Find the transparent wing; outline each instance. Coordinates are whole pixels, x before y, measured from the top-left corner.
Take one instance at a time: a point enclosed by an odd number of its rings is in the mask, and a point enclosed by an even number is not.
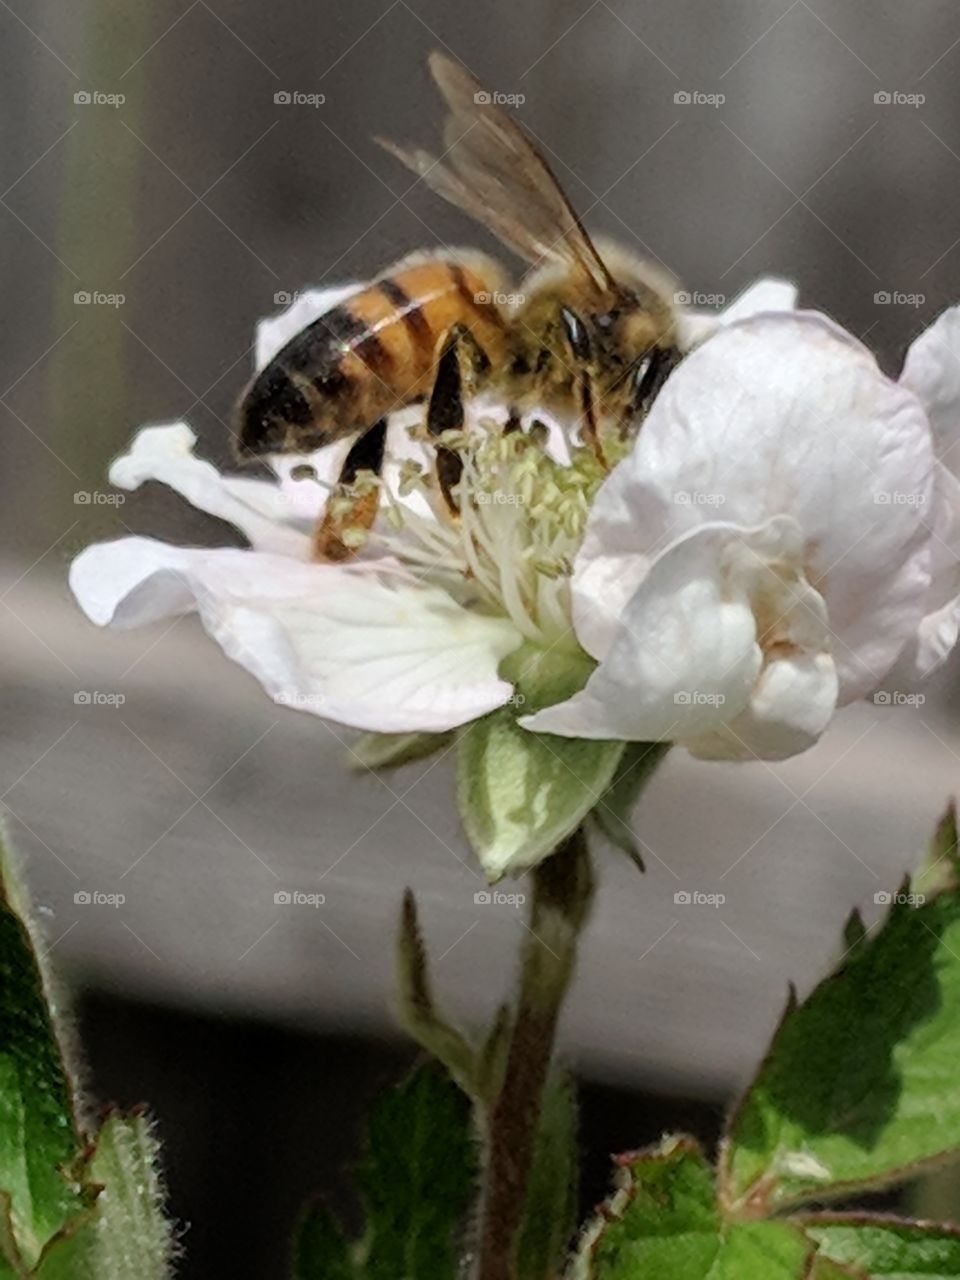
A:
[[[581,271],[601,289],[611,288],[613,281],[547,163],[520,125],[506,112],[462,65],[435,51],[430,58],[430,69],[449,109],[443,130],[445,153],[439,158],[421,149],[407,149],[378,138],[380,143],[443,197],[489,228],[498,238],[530,262],[554,261]]]

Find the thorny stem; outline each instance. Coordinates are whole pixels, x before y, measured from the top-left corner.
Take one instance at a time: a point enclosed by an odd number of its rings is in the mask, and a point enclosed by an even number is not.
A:
[[[482,1230],[476,1280],[517,1280],[515,1255],[533,1156],[544,1086],[548,1076],[560,1012],[575,967],[578,938],[589,913],[594,884],[583,829],[575,832],[532,873],[533,889],[528,935],[523,954],[518,1001],[502,1087],[489,1113]]]

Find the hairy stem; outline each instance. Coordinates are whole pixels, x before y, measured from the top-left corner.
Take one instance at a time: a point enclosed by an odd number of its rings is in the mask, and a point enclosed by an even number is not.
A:
[[[528,937],[523,952],[519,994],[503,1082],[489,1113],[482,1230],[476,1280],[517,1280],[515,1258],[517,1239],[522,1222],[543,1091],[550,1067],[560,1012],[575,966],[578,938],[589,912],[593,883],[584,834],[579,829],[532,873],[533,890]]]

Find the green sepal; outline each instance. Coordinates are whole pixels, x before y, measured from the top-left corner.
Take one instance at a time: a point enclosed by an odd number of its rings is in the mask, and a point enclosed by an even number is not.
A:
[[[494,883],[506,875],[518,875],[543,860],[567,838],[599,802],[613,780],[626,744],[620,741],[578,739],[536,733],[522,727],[517,719],[567,698],[583,687],[594,665],[585,655],[565,652],[562,656],[526,645],[503,661],[500,672],[515,685],[516,692],[512,702],[462,728],[458,734],[458,805],[465,832],[489,880]]]
[[[640,845],[631,825],[632,815],[642,792],[650,778],[669,750],[670,743],[638,743],[627,743],[616,770],[616,775],[591,813],[591,818],[605,838],[634,861],[642,872],[645,868]]]
[[[349,748],[348,764],[355,769],[379,770],[396,768],[425,759],[454,743],[455,737],[454,733],[427,733],[387,734],[371,732],[360,736]]]

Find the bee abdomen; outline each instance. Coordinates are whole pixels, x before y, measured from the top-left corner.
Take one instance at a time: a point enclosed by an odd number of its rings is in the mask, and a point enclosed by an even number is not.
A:
[[[485,282],[476,271],[455,261],[435,258],[400,267],[344,301],[297,334],[251,383],[239,406],[238,438],[241,454],[309,451],[366,428],[388,414],[424,396],[431,387],[438,344],[455,324],[466,324],[495,359],[503,347],[504,323]]]

